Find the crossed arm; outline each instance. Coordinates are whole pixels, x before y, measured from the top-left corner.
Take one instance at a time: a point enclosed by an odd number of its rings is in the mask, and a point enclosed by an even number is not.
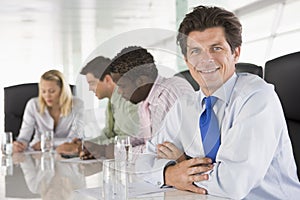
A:
[[[157,157],[163,159],[177,160],[175,165],[167,166],[164,171],[164,181],[165,185],[172,186],[178,189],[182,190],[186,190],[201,194],[205,194],[207,193],[206,189],[198,187],[193,183],[209,179],[208,174],[204,173],[213,169],[212,159],[206,158],[190,158],[183,152],[179,149],[172,143],[168,142],[165,142],[157,145]]]

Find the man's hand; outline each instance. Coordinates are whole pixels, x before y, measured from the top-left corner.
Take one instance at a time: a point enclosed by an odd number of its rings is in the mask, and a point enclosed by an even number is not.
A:
[[[67,142],[65,143],[64,143],[60,145],[56,148],[57,153],[61,154],[72,155],[79,155],[79,149],[81,149],[81,143],[77,142],[78,143],[73,142],[69,143]]]
[[[41,149],[41,142],[40,141],[36,143],[31,147],[36,151],[42,150]]]
[[[95,157],[85,148],[81,151],[80,152],[79,156],[80,158],[80,159],[84,160],[95,159]]]
[[[212,169],[213,167],[212,160],[209,158],[194,158],[192,159],[183,161],[172,166],[168,166],[165,170],[164,174],[165,180],[165,184],[171,186],[173,186],[178,189],[182,190],[186,190],[201,194],[206,194],[207,192],[205,189],[195,186],[194,183],[199,181],[208,180],[208,175],[204,173]]]
[[[15,164],[19,164],[25,161],[26,159],[25,153],[24,155],[23,153],[18,153],[16,151],[13,155],[13,163]]]
[[[172,143],[168,142],[163,142],[165,143],[159,144],[157,146],[157,152],[158,158],[163,158],[172,160],[176,160],[178,162],[182,162],[180,161],[186,160],[186,158],[185,154]]]
[[[13,144],[13,152],[16,153],[25,151],[26,147],[27,149],[27,144],[22,142],[16,141],[14,141]]]
[[[80,152],[80,158],[84,160],[89,159],[99,159],[105,156],[105,152],[107,145],[102,145],[96,144],[92,142],[88,141],[84,141],[84,147],[83,151]]]

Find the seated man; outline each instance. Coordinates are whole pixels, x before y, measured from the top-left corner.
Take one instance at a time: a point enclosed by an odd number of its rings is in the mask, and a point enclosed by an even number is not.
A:
[[[151,141],[147,143],[146,154],[137,161],[137,169],[146,173],[144,179],[160,187],[165,186],[172,186],[181,190],[187,190],[202,194],[208,194],[233,199],[299,199],[300,185],[296,172],[296,167],[289,135],[280,101],[274,90],[274,86],[267,83],[256,75],[235,73],[235,65],[238,61],[240,54],[242,41],[241,34],[242,27],[238,19],[233,13],[217,7],[198,6],[184,18],[180,26],[177,39],[191,74],[200,86],[200,91],[192,95],[182,97],[174,105],[166,117],[162,127]],[[176,160],[179,156],[173,157],[179,150],[185,152],[187,160]]]
[[[110,69],[109,65],[111,60],[102,56],[98,56],[86,64],[86,66],[81,70],[81,74],[86,76],[86,79],[89,85],[89,90],[93,91],[98,98],[100,100],[105,98],[109,99],[106,111],[106,122],[101,134],[99,132],[99,136],[90,140],[88,148],[93,148],[90,142],[97,144],[107,144],[111,143],[116,135],[133,135],[138,133],[139,121],[137,110],[139,108],[135,105],[127,101],[117,92],[117,88],[111,77],[110,73]],[[77,155],[81,149],[81,140],[76,139],[71,143],[65,143],[58,147],[57,150],[58,153],[68,154],[73,154]],[[85,155],[89,151],[89,149],[82,155]],[[100,147],[93,147],[98,149]]]
[[[123,97],[134,104],[139,104],[140,127],[139,138],[136,142],[143,143],[147,140],[153,137],[153,134],[157,132],[160,127],[161,123],[168,112],[178,98],[183,95],[195,92],[191,85],[185,79],[178,77],[165,78],[159,75],[153,57],[145,48],[135,46],[131,46],[125,48],[119,53],[113,59],[110,65],[111,67],[111,72],[113,79],[119,87],[118,90]]]

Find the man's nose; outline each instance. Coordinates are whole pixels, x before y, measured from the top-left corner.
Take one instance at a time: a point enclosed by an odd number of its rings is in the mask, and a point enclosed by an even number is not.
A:
[[[203,50],[200,55],[201,60],[205,60],[203,61],[208,60],[212,60],[213,58],[210,52],[208,51],[210,50]]]

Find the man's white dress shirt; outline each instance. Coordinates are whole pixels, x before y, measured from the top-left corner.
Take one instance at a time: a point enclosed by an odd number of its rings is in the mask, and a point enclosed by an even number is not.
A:
[[[218,99],[213,109],[219,121],[221,136],[221,144],[216,157],[216,162],[213,169],[209,174],[209,180],[197,182],[194,184],[207,190],[208,194],[235,199],[299,199],[300,191],[300,184],[297,177],[296,168],[289,136],[283,112],[280,101],[271,84],[267,84],[264,80],[255,75],[244,73],[235,74],[220,88],[214,94]],[[193,95],[185,96],[179,100],[169,112],[166,117],[162,127],[151,141],[146,144],[146,155],[140,156],[136,166],[138,171],[144,173],[144,179],[160,187],[164,185],[164,170],[165,166],[175,161],[156,158],[156,145],[165,141],[172,142],[189,156],[194,157],[204,157],[204,153],[199,126],[199,118],[204,109],[201,103],[205,95],[200,91]]]

